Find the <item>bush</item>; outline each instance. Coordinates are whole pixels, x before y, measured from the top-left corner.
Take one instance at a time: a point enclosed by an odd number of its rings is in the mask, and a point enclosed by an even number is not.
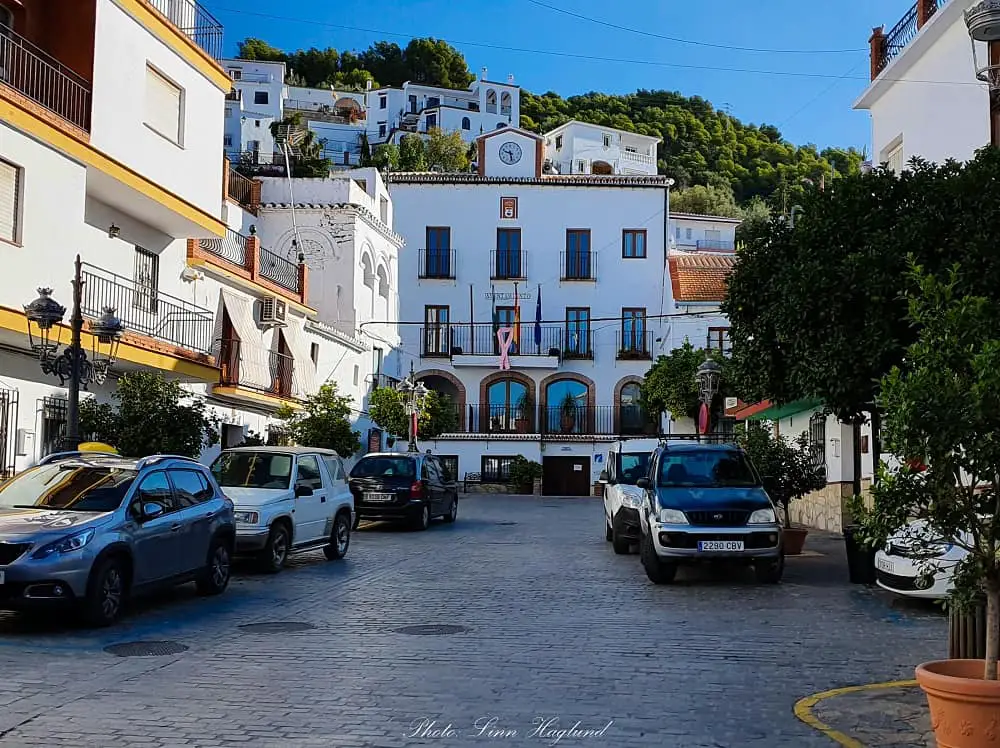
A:
[[[531,486],[533,491],[534,480],[542,477],[542,467],[540,463],[531,461],[521,455],[517,455],[512,462],[510,470],[509,484],[517,488]]]

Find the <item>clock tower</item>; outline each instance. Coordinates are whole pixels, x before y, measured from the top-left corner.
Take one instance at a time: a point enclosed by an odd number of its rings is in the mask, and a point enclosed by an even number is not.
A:
[[[540,177],[544,150],[544,139],[533,133],[515,127],[503,127],[477,137],[478,165],[478,173],[483,177],[536,178]]]

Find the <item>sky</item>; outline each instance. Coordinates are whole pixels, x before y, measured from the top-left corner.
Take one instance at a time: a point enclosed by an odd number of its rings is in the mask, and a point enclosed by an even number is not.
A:
[[[852,104],[869,82],[868,40],[873,26],[893,27],[912,4],[912,0],[715,0],[711,3],[674,0],[633,0],[624,6],[602,0],[428,0],[281,0],[200,0],[225,27],[226,54],[235,55],[237,42],[252,35],[285,50],[314,47],[359,50],[384,39],[404,46],[410,38],[431,36],[448,41],[462,52],[474,74],[486,67],[492,80],[504,80],[512,73],[517,84],[537,94],[552,90],[564,96],[589,92],[628,93],[640,88],[677,90],[687,96],[699,95],[747,123],[776,125],[791,143],[862,148],[870,144],[870,121],[867,112],[852,111]]]

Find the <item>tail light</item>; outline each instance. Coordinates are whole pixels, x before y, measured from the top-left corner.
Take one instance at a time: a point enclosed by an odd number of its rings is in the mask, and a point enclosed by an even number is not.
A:
[[[422,481],[418,480],[413,483],[410,488],[410,498],[423,498],[424,494],[424,485]]]

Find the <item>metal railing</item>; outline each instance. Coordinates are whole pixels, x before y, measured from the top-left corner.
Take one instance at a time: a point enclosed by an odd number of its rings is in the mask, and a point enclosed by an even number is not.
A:
[[[618,330],[617,335],[617,353],[616,358],[620,360],[651,360],[654,340],[654,334],[651,330],[634,329],[630,330]]]
[[[593,344],[593,331],[589,329],[584,330],[569,328],[565,332],[565,340],[562,350],[562,357],[565,359],[593,359],[594,355]]]
[[[259,346],[253,346],[237,339],[222,338],[215,341],[215,349],[220,370],[220,384],[250,389],[287,398],[291,397],[292,391],[294,361],[291,356]],[[264,374],[270,383],[255,381],[246,375],[250,370]]]
[[[433,249],[418,249],[418,279],[455,279],[456,250],[440,248]]]
[[[230,92],[225,95],[225,100],[230,101],[242,101],[242,91],[238,89],[233,88]]]
[[[490,251],[490,260],[491,280],[520,280],[527,278],[527,256],[525,250],[505,250],[499,249]]]
[[[10,87],[79,128],[89,132],[91,111],[91,88],[90,83],[5,25],[0,24],[0,83]]]
[[[124,324],[126,332],[137,332],[195,352],[207,353],[211,350],[214,319],[211,311],[158,290],[140,285],[129,279],[88,263],[83,263],[82,311],[86,317],[99,318],[105,307],[111,307]]]
[[[257,206],[254,200],[254,181],[233,169],[231,167],[228,172],[228,194],[233,200],[251,211],[255,210]]]
[[[210,56],[217,60],[222,59],[223,47],[223,25],[195,0],[144,0],[162,14],[175,26]]]
[[[259,250],[260,261],[259,274],[285,289],[297,294],[301,292],[299,269],[298,265],[262,247]]]
[[[398,385],[400,381],[398,378],[383,374],[374,374],[372,382],[372,389],[386,388],[390,388],[394,389]]]
[[[448,336],[438,335],[440,328],[429,326],[421,329],[421,339],[424,345],[425,356],[452,355],[470,355],[493,356],[499,355],[499,343],[496,335],[497,329],[491,324],[470,324],[452,323]],[[541,338],[539,343],[535,342],[535,323],[522,321],[519,333],[519,344],[512,346],[508,355],[531,356],[545,356],[558,355],[561,348],[563,328],[555,326],[540,326]],[[450,349],[442,345],[442,338],[450,341]],[[443,352],[436,352],[444,348]]]
[[[596,279],[597,254],[590,251],[562,251],[560,255],[561,281],[588,281]]]
[[[885,35],[884,42],[879,58],[875,62],[875,73],[881,72],[894,59],[898,56],[915,37],[919,31],[918,25],[919,9],[920,3],[924,3],[925,18],[929,19],[949,1],[947,0],[917,0],[917,3],[913,5],[894,27]]]
[[[735,242],[730,240],[697,240],[696,245],[697,249],[701,250],[718,251],[735,251]]]
[[[475,434],[540,434],[548,437],[589,435],[608,436],[657,436],[659,430],[655,421],[639,405],[607,406],[541,406],[511,403],[507,404],[469,404],[466,409],[464,424],[460,415],[460,428],[464,425],[466,431]]]
[[[248,265],[247,252],[247,237],[231,229],[227,228],[225,236],[218,238],[205,238],[199,239],[199,246],[204,250],[212,253],[242,269],[246,269]]]

